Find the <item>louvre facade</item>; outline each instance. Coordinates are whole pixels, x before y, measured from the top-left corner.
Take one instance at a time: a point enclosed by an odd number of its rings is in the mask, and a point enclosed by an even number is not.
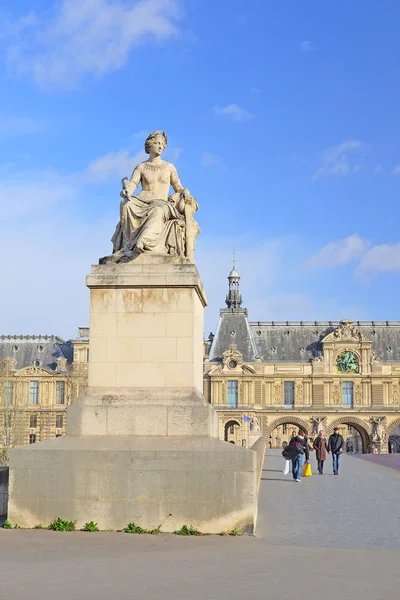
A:
[[[294,426],[315,435],[321,428],[328,434],[337,425],[344,436],[349,451],[376,452],[400,451],[400,322],[386,321],[352,322],[348,320],[321,322],[255,322],[249,320],[247,309],[242,307],[239,275],[234,268],[228,277],[229,287],[226,303],[227,308],[221,309],[217,330],[205,343],[204,378],[204,394],[218,413],[220,438],[244,445],[255,431],[267,437],[270,447],[281,447],[286,444]]]

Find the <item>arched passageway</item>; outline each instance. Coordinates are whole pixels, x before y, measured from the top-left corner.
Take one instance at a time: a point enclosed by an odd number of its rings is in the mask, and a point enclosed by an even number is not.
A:
[[[304,419],[289,415],[285,415],[273,421],[266,429],[266,435],[267,443],[270,448],[284,448],[290,439],[292,430],[300,431],[306,431],[310,429],[310,425]]]
[[[365,422],[355,417],[343,417],[335,420],[326,428],[326,432],[328,435],[332,434],[335,427],[338,427],[346,442],[345,450],[350,452],[350,448],[348,442],[351,438],[353,445],[351,451],[362,453],[369,453],[370,449],[370,444],[369,425]],[[359,435],[354,436],[352,430],[354,429]]]
[[[391,453],[400,453],[400,424],[395,427],[389,427],[388,448],[388,452]]]
[[[241,428],[239,421],[235,420],[229,420],[224,427],[224,440],[228,442],[232,442],[236,444],[241,444],[241,438],[240,434]]]

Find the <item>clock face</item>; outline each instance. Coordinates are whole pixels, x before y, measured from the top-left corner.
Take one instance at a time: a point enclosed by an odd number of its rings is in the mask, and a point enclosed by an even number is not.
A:
[[[337,367],[339,372],[346,373],[359,373],[359,359],[356,353],[350,350],[346,350],[339,354],[337,358]]]
[[[229,368],[233,369],[237,367],[237,362],[234,360],[230,360],[228,365],[229,367]]]

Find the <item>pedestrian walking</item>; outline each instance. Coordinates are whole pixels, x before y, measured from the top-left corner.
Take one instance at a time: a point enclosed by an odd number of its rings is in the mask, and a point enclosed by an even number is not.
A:
[[[323,430],[321,430],[318,435],[315,439],[313,443],[313,447],[316,452],[316,456],[318,467],[318,471],[322,476],[323,472],[323,469],[326,458],[328,446],[328,442],[326,438]]]
[[[288,447],[289,454],[292,462],[292,470],[293,478],[296,482],[300,482],[301,480],[303,457],[304,456],[307,462],[309,459],[309,448],[304,436],[302,434],[299,430],[298,434],[291,438]]]
[[[344,441],[343,436],[339,432],[339,427],[334,427],[334,433],[330,435],[328,443],[328,453],[332,454],[333,462],[333,471],[334,475],[338,475],[339,471],[340,457],[343,450],[344,445]]]

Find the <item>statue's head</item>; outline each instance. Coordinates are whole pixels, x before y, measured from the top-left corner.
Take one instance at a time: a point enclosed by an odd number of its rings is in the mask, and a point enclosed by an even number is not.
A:
[[[146,138],[145,145],[145,152],[148,154],[155,153],[153,154],[160,155],[164,151],[167,145],[167,135],[163,130],[158,130],[153,132]]]

